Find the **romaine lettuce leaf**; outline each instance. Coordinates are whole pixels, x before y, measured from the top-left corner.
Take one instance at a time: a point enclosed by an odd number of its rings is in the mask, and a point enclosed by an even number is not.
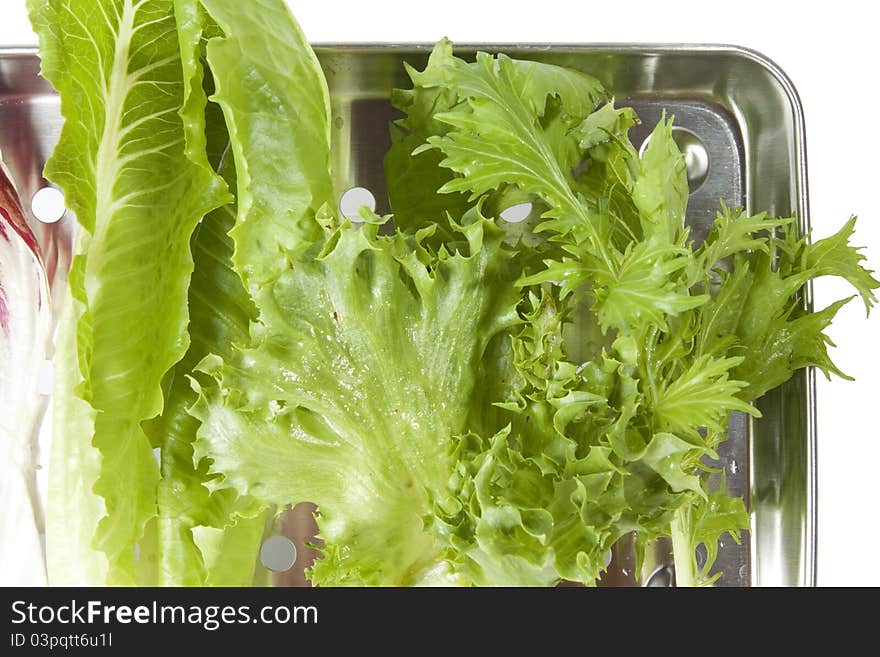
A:
[[[52,505],[54,514],[79,519],[74,488],[93,487],[107,508],[95,531],[94,546],[107,556],[107,583],[135,584],[138,551],[151,552],[151,545],[139,545],[148,522],[155,517],[159,469],[141,423],[161,413],[163,402],[161,382],[167,370],[183,356],[187,346],[187,290],[193,265],[188,242],[198,220],[229,199],[223,185],[211,169],[187,156],[183,121],[179,115],[184,95],[183,69],[172,0],[104,0],[84,2],[29,0],[30,18],[40,39],[42,73],[60,93],[65,122],[59,142],[46,166],[46,176],[61,186],[80,226],[71,274],[70,322],[77,327],[70,352],[61,362],[77,373],[60,372],[55,437],[65,454],[87,454],[93,445],[100,454],[98,481],[68,482]],[[50,540],[50,578],[57,571],[57,581],[95,583],[83,561],[70,562],[67,552],[54,551]],[[61,519],[53,531],[61,531],[70,521]],[[78,471],[75,464],[65,460],[67,470]],[[79,528],[73,535],[88,535]]]
[[[189,382],[196,365],[209,354],[230,355],[234,345],[248,342],[250,322],[257,313],[237,274],[232,269],[232,242],[227,234],[235,222],[235,206],[230,204],[210,212],[195,229],[191,240],[194,268],[188,292],[190,345],[186,353],[165,379],[165,405],[162,415],[144,427],[159,448],[161,477],[157,491],[157,563],[159,585],[205,585],[208,581],[225,585],[249,585],[253,582],[257,551],[266,526],[264,507],[229,490],[212,494],[206,467],[195,467],[192,446],[200,423],[188,412],[197,397]],[[228,141],[221,113],[208,111],[203,64],[206,32],[217,33],[217,27],[209,22],[197,0],[175,0],[175,11],[185,82],[184,99],[181,115],[184,121],[188,157],[205,168],[212,153],[227,183],[234,187],[234,171],[228,151]],[[210,553],[220,548],[228,552],[223,560]],[[213,528],[217,531],[207,534],[198,528]],[[206,128],[214,141],[209,147]],[[242,559],[234,559],[229,553],[242,554]],[[198,540],[210,534],[211,541]],[[226,149],[217,148],[224,141]]]
[[[288,252],[295,252],[321,237],[321,229],[314,221],[315,212],[324,204],[334,202],[330,172],[330,96],[318,60],[283,1],[261,1],[258,6],[230,0],[200,0],[208,13],[225,34],[208,41],[207,56],[216,88],[212,98],[224,111],[237,177],[237,222],[231,232],[235,245],[233,261],[253,298],[260,304],[258,288],[274,280],[285,267]]]

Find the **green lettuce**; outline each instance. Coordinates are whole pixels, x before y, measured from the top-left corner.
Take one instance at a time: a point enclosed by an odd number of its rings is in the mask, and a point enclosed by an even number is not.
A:
[[[223,109],[237,176],[237,220],[230,233],[235,243],[234,264],[260,309],[260,287],[270,283],[285,266],[289,251],[295,253],[320,237],[320,228],[312,219],[323,204],[333,201],[330,171],[330,102],[326,83],[316,57],[283,1],[261,1],[257,7],[228,0],[202,0],[202,4],[224,33],[207,43],[207,59],[217,89],[211,98]]]
[[[206,215],[195,230],[191,239],[194,268],[188,292],[190,345],[186,353],[165,378],[165,404],[162,415],[146,425],[154,443],[159,445],[161,478],[157,490],[157,573],[159,585],[249,585],[258,577],[254,556],[265,534],[266,509],[253,500],[229,491],[211,493],[207,466],[194,464],[192,444],[200,423],[188,412],[198,397],[189,382],[198,363],[211,353],[229,357],[235,344],[246,344],[256,309],[232,266],[233,244],[227,233],[235,223],[235,204],[225,205]],[[181,115],[184,120],[188,156],[202,165],[217,168],[230,187],[234,187],[235,171],[229,151],[229,138],[218,107],[209,105],[204,87],[212,82],[203,65],[207,38],[218,36],[219,30],[195,0],[175,0],[175,10],[184,73],[187,83]],[[240,562],[231,559],[230,554],[245,555]],[[221,561],[217,552],[221,550],[227,555]]]
[[[501,254],[502,233],[484,219],[461,228],[469,244],[463,252],[430,254],[420,246],[418,236],[378,236],[378,223],[354,231],[347,222],[329,232],[321,253],[293,259],[274,286],[272,304],[264,308],[265,331],[258,342],[229,362],[203,364],[218,377],[219,386],[205,391],[196,414],[202,421],[196,455],[212,459],[212,470],[222,474],[222,484],[276,505],[316,502],[324,555],[313,568],[315,584],[409,584],[442,581],[446,573],[433,537],[423,529],[423,517],[430,513],[429,495],[443,490],[452,466],[447,448],[452,436],[462,431],[475,384],[475,367],[491,337],[516,321],[514,291]]]
[[[749,527],[745,504],[717,483],[718,451],[732,412],[760,416],[752,401],[805,366],[840,375],[829,356],[824,331],[846,299],[811,314],[803,301],[803,286],[819,276],[843,276],[871,309],[878,284],[851,243],[854,220],[830,238],[812,243],[797,233],[794,221],[722,207],[705,242],[695,245],[685,223],[688,194],[685,161],[673,138],[673,117],[662,117],[641,156],[627,135],[639,119],[584,72],[482,52],[465,62],[442,40],[422,72],[407,66],[413,89],[394,91],[393,101],[405,116],[394,123],[385,166],[393,218],[362,209],[359,223],[339,216],[331,166],[330,93],[316,57],[283,0],[243,3],[230,0],[29,0],[46,77],[59,89],[66,124],[46,174],[63,187],[81,225],[59,339],[49,526],[50,582],[75,584],[245,585],[266,580],[256,561],[260,543],[279,511],[304,501],[317,505],[318,558],[308,575],[318,585],[553,585],[563,580],[596,585],[614,543],[634,532],[640,556],[653,540],[672,538],[678,584],[711,584],[720,539]],[[528,201],[533,209],[522,224],[503,221],[503,210]]]
[[[163,405],[162,378],[187,350],[187,292],[193,263],[188,241],[200,218],[229,200],[223,184],[209,166],[187,156],[182,108],[185,88],[178,35],[171,1],[102,0],[94,3],[29,0],[30,18],[40,39],[42,74],[59,90],[65,122],[59,142],[46,166],[45,176],[61,186],[80,226],[71,273],[65,326],[76,334],[61,336],[59,387],[56,392],[54,447],[64,455],[78,454],[97,466],[96,480],[78,482],[77,465],[62,457],[51,471],[68,481],[56,495],[48,532],[50,578],[59,583],[95,583],[106,559],[107,583],[126,584],[150,580],[149,568],[137,574],[136,561],[148,525],[156,516],[156,487],[160,477],[151,444],[140,423],[161,413]],[[102,498],[89,503],[92,517],[84,518],[76,490],[81,488]],[[77,559],[70,559],[71,539],[91,540],[95,543],[76,546]]]
[[[723,206],[707,241],[695,246],[684,223],[688,193],[684,160],[672,137],[672,119],[660,120],[640,158],[626,135],[637,120],[631,110],[619,109],[585,78],[574,78],[581,88],[579,108],[561,80],[544,88],[519,72],[532,66],[478,52],[474,64],[453,57],[446,42],[440,43],[423,72],[411,72],[415,91],[397,95],[402,111],[416,110],[416,119],[398,124],[439,128],[413,150],[416,157],[432,152],[437,166],[448,170],[439,193],[467,194],[472,203],[513,187],[543,208],[542,220],[533,229],[550,235],[540,263],[524,259],[518,284],[529,301],[519,307],[524,326],[513,339],[513,363],[520,375],[495,404],[513,413],[508,422],[466,434],[450,446],[458,463],[446,498],[437,498],[434,526],[447,543],[446,559],[475,583],[550,584],[562,578],[593,584],[600,577],[608,548],[627,532],[637,531],[637,553],[659,537],[673,538],[678,584],[710,583],[719,538],[749,527],[743,502],[708,484],[731,412],[760,413],[748,403],[808,365],[837,373],[827,353],[824,329],[846,299],[816,313],[807,312],[799,291],[817,276],[841,276],[852,282],[870,310],[878,283],[862,265],[863,257],[850,243],[852,221],[833,237],[812,244],[796,234],[792,220],[753,216]],[[434,92],[443,101],[429,122],[416,100]],[[696,546],[704,543],[709,557],[697,568]],[[565,130],[551,129],[561,106]],[[393,149],[411,146],[397,140]]]

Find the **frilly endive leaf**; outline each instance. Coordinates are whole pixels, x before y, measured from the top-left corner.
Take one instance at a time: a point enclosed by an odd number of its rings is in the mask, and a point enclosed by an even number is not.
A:
[[[412,154],[432,136],[445,134],[450,127],[438,119],[437,115],[450,110],[459,101],[456,89],[444,83],[453,73],[447,69],[453,58],[451,42],[443,40],[433,49],[426,70],[420,73],[407,64],[406,68],[415,88],[407,90],[397,89],[392,92],[392,103],[407,116],[391,124],[392,145],[385,157],[384,164],[390,202],[396,227],[413,231],[448,215],[459,221],[471,205],[465,193],[437,194],[438,190],[453,177],[453,172],[438,165],[443,158],[442,151],[430,150]],[[454,238],[453,232],[441,230],[441,235],[447,239]]]
[[[574,169],[579,162],[578,137],[568,133],[606,97],[601,86],[594,78],[579,72],[537,62],[513,60],[503,55],[495,57],[479,52],[475,63],[469,64],[448,54],[448,43],[442,42],[436,48],[445,56],[433,58],[423,73],[410,73],[417,88],[430,90],[441,86],[456,93],[458,102],[447,111],[435,115],[435,120],[448,126],[443,132],[430,136],[416,154],[436,149],[445,154],[440,165],[458,174],[445,183],[440,192],[468,193],[473,200],[482,195],[510,187],[520,188],[547,204],[543,229],[565,234],[573,229],[587,236],[592,247],[610,267],[606,244],[607,226],[601,226],[573,188]]]
[[[429,511],[428,496],[442,489],[451,467],[447,447],[452,436],[462,431],[470,407],[476,368],[489,340],[515,323],[516,294],[502,248],[503,235],[488,219],[459,228],[469,245],[462,253],[429,255],[414,238],[399,233],[386,238],[377,234],[379,226],[370,223],[356,229],[346,223],[330,232],[321,256],[290,256],[289,265],[272,287],[272,301],[262,309],[265,329],[257,342],[224,365],[205,363],[220,387],[206,387],[195,411],[202,423],[196,447],[196,458],[211,458],[211,471],[221,476],[217,487],[227,485],[268,504],[317,503],[324,557],[314,565],[313,582],[327,584],[393,584],[426,583],[443,571],[436,543],[422,527],[422,519]]]
[[[811,244],[805,241],[801,242],[801,249],[799,255],[801,259],[800,265],[810,273],[811,277],[835,276],[844,278],[857,290],[863,301],[867,312],[878,302],[874,291],[880,286],[880,282],[871,275],[873,271],[866,269],[863,264],[865,257],[860,248],[849,244],[855,230],[856,218],[852,217],[836,234]]]
[[[663,382],[656,391],[653,401],[653,414],[659,428],[699,438],[698,428],[707,428],[722,432],[725,428],[727,415],[734,410],[759,415],[757,410],[736,395],[748,384],[730,378],[730,371],[743,362],[743,358],[732,358],[720,359],[703,356],[692,361],[687,370]]]

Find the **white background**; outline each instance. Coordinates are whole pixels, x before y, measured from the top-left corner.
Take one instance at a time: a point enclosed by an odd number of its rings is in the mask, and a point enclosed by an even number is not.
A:
[[[314,42],[434,42],[444,35],[459,42],[482,43],[498,42],[579,43],[616,42],[723,43],[746,46],[763,52],[786,71],[799,91],[806,116],[811,217],[816,238],[834,232],[852,214],[860,215],[855,242],[866,247],[870,269],[880,269],[880,176],[877,114],[879,107],[876,16],[867,16],[872,3],[838,0],[832,4],[741,0],[731,3],[681,1],[565,2],[558,0],[507,1],[475,0],[443,0],[437,3],[414,0],[290,2],[307,37]],[[819,487],[818,578],[819,585],[880,585],[880,570],[870,567],[870,555],[880,542],[880,524],[876,516],[880,499],[880,432],[877,419],[880,412],[880,362],[877,343],[880,336],[880,308],[866,321],[863,305],[855,300],[841,311],[829,334],[838,346],[831,354],[841,369],[856,378],[856,382],[818,380]],[[0,45],[36,44],[25,14],[25,0],[0,0]],[[836,280],[819,280],[815,287],[817,309],[852,292]]]

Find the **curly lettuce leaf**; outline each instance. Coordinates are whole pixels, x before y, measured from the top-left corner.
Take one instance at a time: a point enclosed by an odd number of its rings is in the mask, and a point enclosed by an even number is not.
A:
[[[415,86],[408,99],[443,99],[443,106],[432,115],[413,102],[405,109],[413,112],[427,145],[415,150],[416,158],[440,150],[445,157],[436,164],[452,173],[434,173],[430,183],[445,177],[441,192],[467,193],[477,202],[511,186],[543,204],[545,221],[536,228],[550,233],[555,249],[542,251],[543,268],[527,264],[518,284],[546,309],[549,289],[559,288],[554,313],[535,310],[523,314],[525,325],[512,350],[519,377],[494,390],[508,396],[496,405],[515,414],[506,427],[501,416],[459,439],[457,453],[469,455],[459,464],[450,499],[438,500],[438,527],[446,538],[450,561],[476,579],[552,581],[556,548],[546,528],[560,526],[561,517],[548,524],[551,488],[533,485],[550,471],[555,486],[570,476],[570,456],[607,446],[613,466],[626,474],[620,487],[628,509],[608,525],[601,513],[578,521],[594,533],[583,545],[598,546],[596,531],[639,530],[641,544],[660,536],[688,536],[703,501],[726,494],[707,487],[711,461],[733,411],[758,415],[749,402],[811,364],[839,374],[828,356],[823,332],[843,300],[817,313],[806,313],[800,294],[803,284],[820,275],[847,277],[870,308],[877,283],[863,267],[863,256],[849,244],[852,222],[836,236],[812,245],[796,235],[791,218],[751,217],[723,205],[707,240],[695,248],[684,225],[688,193],[684,161],[665,117],[656,127],[641,158],[629,142],[626,131],[638,121],[632,111],[598,103],[566,118],[564,131],[548,120],[554,109],[566,109],[565,93],[532,96],[519,76],[521,63],[480,53],[472,65],[455,58],[442,42],[423,73],[410,73]],[[598,551],[581,554],[580,569],[558,569],[589,584],[601,568]],[[577,343],[596,324],[608,337],[583,346]],[[517,481],[529,481],[531,506],[516,498]],[[691,540],[682,547],[682,568],[697,545]],[[551,463],[569,463],[564,473],[543,465],[552,453]],[[713,555],[719,532],[703,541]],[[558,329],[559,322],[577,325],[566,334]],[[508,565],[488,569],[493,558]],[[485,481],[506,483],[495,488],[482,486]],[[700,579],[682,574],[683,583]]]
[[[742,208],[731,209],[721,200],[721,206],[712,224],[709,236],[697,252],[701,275],[714,270],[724,270],[731,256],[737,253],[756,251],[769,253],[770,243],[767,238],[782,228],[789,229],[795,223],[793,218],[771,218],[765,212],[749,217]]]
[[[672,138],[671,121],[660,121],[641,159],[626,136],[637,120],[633,112],[582,92],[575,103],[563,82],[555,92],[533,82],[532,76],[571,81],[583,91],[587,79],[479,52],[473,65],[454,58],[441,43],[423,74],[410,74],[416,86],[411,99],[435,90],[458,95],[458,102],[420,125],[440,127],[415,157],[439,150],[446,156],[438,164],[454,173],[439,191],[469,193],[473,202],[482,202],[511,185],[547,207],[536,230],[552,234],[542,271],[525,273],[518,281],[532,308],[522,310],[523,328],[504,355],[514,363],[517,376],[500,376],[491,422],[474,420],[451,447],[455,472],[444,495],[436,498],[431,528],[437,534],[453,571],[478,584],[550,584],[563,578],[594,585],[604,569],[607,550],[623,534],[638,529],[643,541],[669,534],[673,515],[706,494],[702,458],[714,455],[711,443],[696,430],[705,425],[720,428],[731,410],[751,410],[736,394],[745,384],[728,379],[728,370],[740,360],[719,358],[712,373],[701,372],[708,360],[686,367],[668,365],[687,358],[689,350],[680,346],[694,335],[693,315],[711,296],[691,281],[699,266],[684,225],[687,194],[684,160]],[[703,403],[702,392],[724,381],[722,408]],[[607,335],[588,348],[575,342],[595,325]],[[493,372],[504,372],[508,363],[489,362]],[[576,352],[587,359],[579,365],[571,359]],[[585,310],[579,302],[586,295],[590,300]]]
[[[826,276],[834,276],[844,278],[855,288],[861,297],[868,313],[877,301],[874,291],[880,286],[880,282],[872,276],[874,272],[865,268],[863,264],[866,258],[859,247],[854,246],[850,243],[855,231],[856,218],[852,216],[839,231],[830,237],[811,243],[804,238],[798,241],[795,249],[791,251],[791,266],[784,260],[782,266],[795,267],[796,262],[808,272],[811,278]]]
[[[704,356],[690,360],[687,369],[674,377],[664,377],[654,393],[653,404],[653,414],[659,428],[677,432],[681,435],[697,438],[699,429],[725,431],[728,414],[736,410],[758,416],[758,411],[738,396],[747,383],[730,379],[731,369],[742,363],[744,358],[715,358]]]
[[[477,363],[491,338],[515,322],[516,294],[502,254],[502,233],[491,222],[482,221],[460,228],[468,243],[466,251],[432,255],[420,246],[418,238],[401,234],[382,238],[375,223],[354,229],[347,223],[329,233],[321,255],[294,256],[273,287],[272,305],[263,309],[266,328],[255,345],[224,365],[205,363],[220,387],[204,389],[196,414],[202,422],[196,447],[197,457],[211,458],[211,471],[221,475],[220,482],[270,504],[317,503],[323,557],[313,566],[312,581],[319,584],[406,584],[448,581],[433,537],[423,529],[423,517],[429,513],[429,493],[442,490],[451,467],[446,451],[451,437],[461,432],[470,407]]]
[[[689,192],[684,158],[672,136],[672,120],[665,120],[665,114],[648,139],[648,144],[639,162],[639,170],[632,189],[633,201],[639,212],[643,240],[668,244],[675,242],[684,225],[685,214]]]
[[[521,329],[513,339],[515,363],[521,377],[510,401],[502,403],[508,424],[488,439],[470,431],[451,443],[454,470],[443,496],[436,496],[430,526],[445,547],[444,555],[454,572],[479,585],[552,585],[563,579],[594,586],[607,565],[608,551],[619,538],[636,529],[645,537],[664,536],[674,510],[691,502],[691,491],[703,492],[698,461],[712,450],[697,440],[685,440],[670,433],[652,434],[632,370],[624,361],[632,356],[631,346],[624,341],[614,347],[618,360],[606,353],[578,367],[566,360],[559,301],[547,293],[531,299]]]
[[[258,17],[233,3],[203,2],[226,36],[208,42],[208,60],[218,89],[213,97],[223,109],[229,129],[237,176],[238,218],[231,234],[237,247],[232,261],[257,302],[260,317],[252,326],[250,343],[231,358],[206,360],[204,366],[218,377],[220,388],[199,385],[203,395],[195,414],[203,421],[196,458],[206,458],[221,479],[214,484],[215,494],[228,486],[270,505],[312,501],[319,505],[325,558],[315,565],[316,582],[384,582],[417,577],[431,559],[429,538],[419,537],[424,489],[441,470],[421,463],[443,447],[449,421],[461,422],[468,384],[471,340],[480,340],[479,353],[496,329],[465,324],[460,332],[451,313],[491,317],[480,305],[490,296],[474,287],[492,267],[482,249],[483,222],[464,228],[462,249],[482,251],[470,258],[443,251],[432,255],[419,244],[429,233],[389,240],[377,237],[377,217],[358,231],[326,229],[336,221],[320,207],[333,204],[329,170],[329,115],[325,83],[312,54],[297,28],[284,33],[285,50],[257,51],[246,37],[250,28],[260,33],[294,25],[280,2]],[[403,490],[395,507],[384,508],[381,502],[390,484]],[[296,126],[274,149],[265,144],[278,139],[278,124]],[[397,537],[395,552],[382,553],[383,531]],[[307,475],[292,477],[294,463],[305,463],[311,459]],[[357,470],[369,455],[375,477]],[[300,442],[281,441],[278,432],[301,436]],[[275,449],[276,458],[266,461],[257,449]],[[291,463],[268,477],[268,464]],[[240,409],[240,396],[260,398]],[[490,243],[500,249],[501,236],[495,230]],[[389,388],[386,403],[380,395],[384,384]],[[349,447],[333,451],[331,442]],[[312,90],[304,105],[302,90]],[[262,437],[256,442],[246,428]],[[423,294],[425,311],[418,309]]]
[[[862,264],[865,256],[850,243],[856,221],[852,218],[833,236],[812,243],[797,234],[791,219],[773,219],[761,214],[749,218],[741,209],[731,210],[722,205],[709,237],[697,254],[704,271],[701,283],[704,289],[713,289],[711,300],[699,310],[697,348],[701,354],[726,354],[743,360],[731,370],[732,377],[746,383],[739,397],[749,402],[788,380],[797,369],[815,366],[828,376],[832,374],[847,378],[834,364],[827,352],[831,342],[824,332],[837,312],[849,299],[841,299],[816,312],[807,312],[800,290],[810,281],[821,276],[837,276],[848,280],[859,294],[868,310],[876,303],[874,291],[880,284]]]
[[[472,205],[466,193],[438,194],[438,190],[453,178],[452,171],[439,166],[444,154],[436,149],[414,153],[430,136],[446,134],[450,127],[438,120],[437,115],[448,111],[459,102],[455,88],[444,83],[450,76],[446,69],[448,62],[452,60],[452,44],[444,39],[432,50],[426,70],[422,73],[405,63],[405,69],[415,85],[411,90],[394,89],[390,100],[395,107],[405,113],[405,117],[391,124],[391,147],[383,160],[390,204],[396,227],[407,230],[416,230],[447,215],[458,221]],[[455,238],[454,232],[447,231],[442,226],[438,229],[443,239]]]
[[[723,576],[721,572],[713,571],[721,542],[726,535],[738,544],[742,541],[742,531],[750,529],[749,516],[742,498],[731,497],[725,493],[725,481],[723,476],[720,485],[706,495],[695,499],[692,504],[679,509],[671,523],[671,536],[676,557],[676,586],[709,586]],[[705,550],[703,559],[698,559],[698,548]]]
[[[546,203],[544,228],[564,232],[575,224],[588,233],[595,251],[606,256],[607,227],[597,225],[597,220],[580,200],[571,185],[579,154],[560,141],[565,132],[542,125],[550,97],[558,98],[570,129],[604,99],[604,92],[596,79],[580,72],[530,61],[513,60],[503,55],[494,58],[480,51],[474,64],[469,64],[458,58],[448,56],[432,58],[427,69],[413,78],[416,86],[431,89],[442,85],[456,91],[459,100],[450,110],[435,115],[436,120],[451,127],[446,133],[429,136],[425,145],[415,150],[414,155],[434,148],[444,153],[440,165],[458,174],[439,188],[440,193],[453,192],[469,193],[472,200],[484,194],[511,186],[524,190]],[[437,49],[449,48],[442,41]]]

